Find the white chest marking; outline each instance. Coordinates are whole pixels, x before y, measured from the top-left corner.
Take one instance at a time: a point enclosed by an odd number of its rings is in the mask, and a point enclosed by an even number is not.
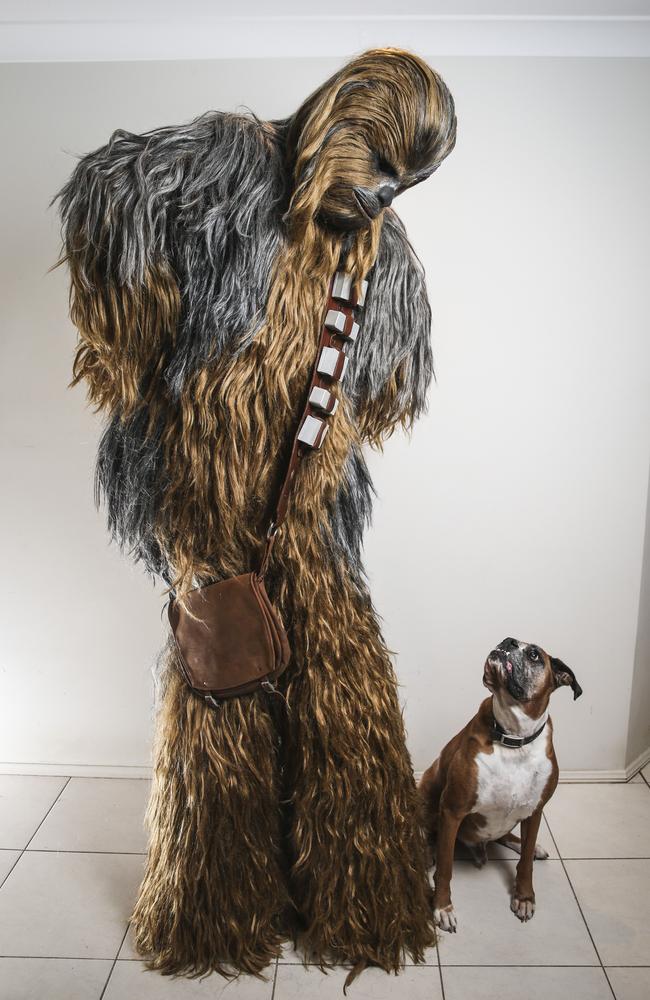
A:
[[[519,748],[510,748],[494,743],[492,753],[479,753],[476,759],[478,770],[477,801],[472,811],[485,817],[485,822],[479,831],[484,840],[495,840],[510,832],[517,823],[530,816],[537,806],[551,773],[551,763],[547,755],[547,749],[550,733],[547,729],[531,743]]]

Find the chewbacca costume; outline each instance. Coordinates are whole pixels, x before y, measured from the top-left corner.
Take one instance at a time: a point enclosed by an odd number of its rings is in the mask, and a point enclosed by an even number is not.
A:
[[[310,377],[331,275],[339,268],[370,284],[345,380],[331,386],[340,403],[322,448],[302,461],[286,521],[275,543],[265,583],[288,631],[292,656],[275,695],[262,691],[210,705],[185,685],[171,641],[166,647],[155,746],[155,777],[148,813],[150,843],[146,871],[133,917],[136,947],[151,967],[170,974],[262,972],[290,936],[321,966],[335,960],[398,971],[407,951],[417,963],[434,937],[424,838],[392,664],[370,598],[360,557],[363,529],[370,519],[372,488],[361,445],[378,445],[399,423],[407,428],[423,410],[431,374],[430,316],[423,271],[389,202],[399,192],[429,176],[454,146],[456,124],[452,99],[442,80],[421,59],[400,49],[379,49],[356,57],[325,83],[288,119],[266,122],[253,116],[209,111],[187,124],[136,134],[117,129],[106,145],[82,158],[59,193],[63,248],[60,261],[71,269],[70,315],[80,334],[72,384],[86,380],[90,401],[108,414],[96,465],[97,496],[106,504],[111,535],[181,600],[190,589],[255,569]]]

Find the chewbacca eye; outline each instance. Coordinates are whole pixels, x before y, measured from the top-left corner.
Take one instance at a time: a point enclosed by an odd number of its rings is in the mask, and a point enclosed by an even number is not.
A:
[[[539,660],[539,652],[535,647],[531,647],[528,651],[528,657],[534,662]]]
[[[393,164],[381,154],[375,152],[375,164],[378,172],[390,177],[397,178],[399,175],[397,170]]]

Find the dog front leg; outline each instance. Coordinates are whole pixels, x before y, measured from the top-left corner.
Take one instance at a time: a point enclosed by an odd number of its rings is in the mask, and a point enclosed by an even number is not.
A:
[[[440,809],[438,819],[436,854],[436,866],[434,878],[434,923],[444,931],[457,932],[457,921],[451,900],[450,887],[452,873],[455,841],[462,817],[455,814],[443,805]]]
[[[535,909],[535,897],[532,876],[536,842],[543,810],[539,808],[528,818],[521,822],[521,852],[520,859],[517,865],[515,886],[511,902],[511,909],[523,923],[533,917]]]

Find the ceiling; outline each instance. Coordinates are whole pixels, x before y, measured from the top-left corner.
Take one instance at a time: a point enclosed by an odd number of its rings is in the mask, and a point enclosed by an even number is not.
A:
[[[281,0],[240,0],[235,4],[218,0],[116,0],[101,3],[90,0],[0,0],[0,61],[71,61],[246,58],[347,55],[375,45],[400,45],[429,55],[504,56],[650,56],[650,0],[408,0],[404,3],[389,0]]]

